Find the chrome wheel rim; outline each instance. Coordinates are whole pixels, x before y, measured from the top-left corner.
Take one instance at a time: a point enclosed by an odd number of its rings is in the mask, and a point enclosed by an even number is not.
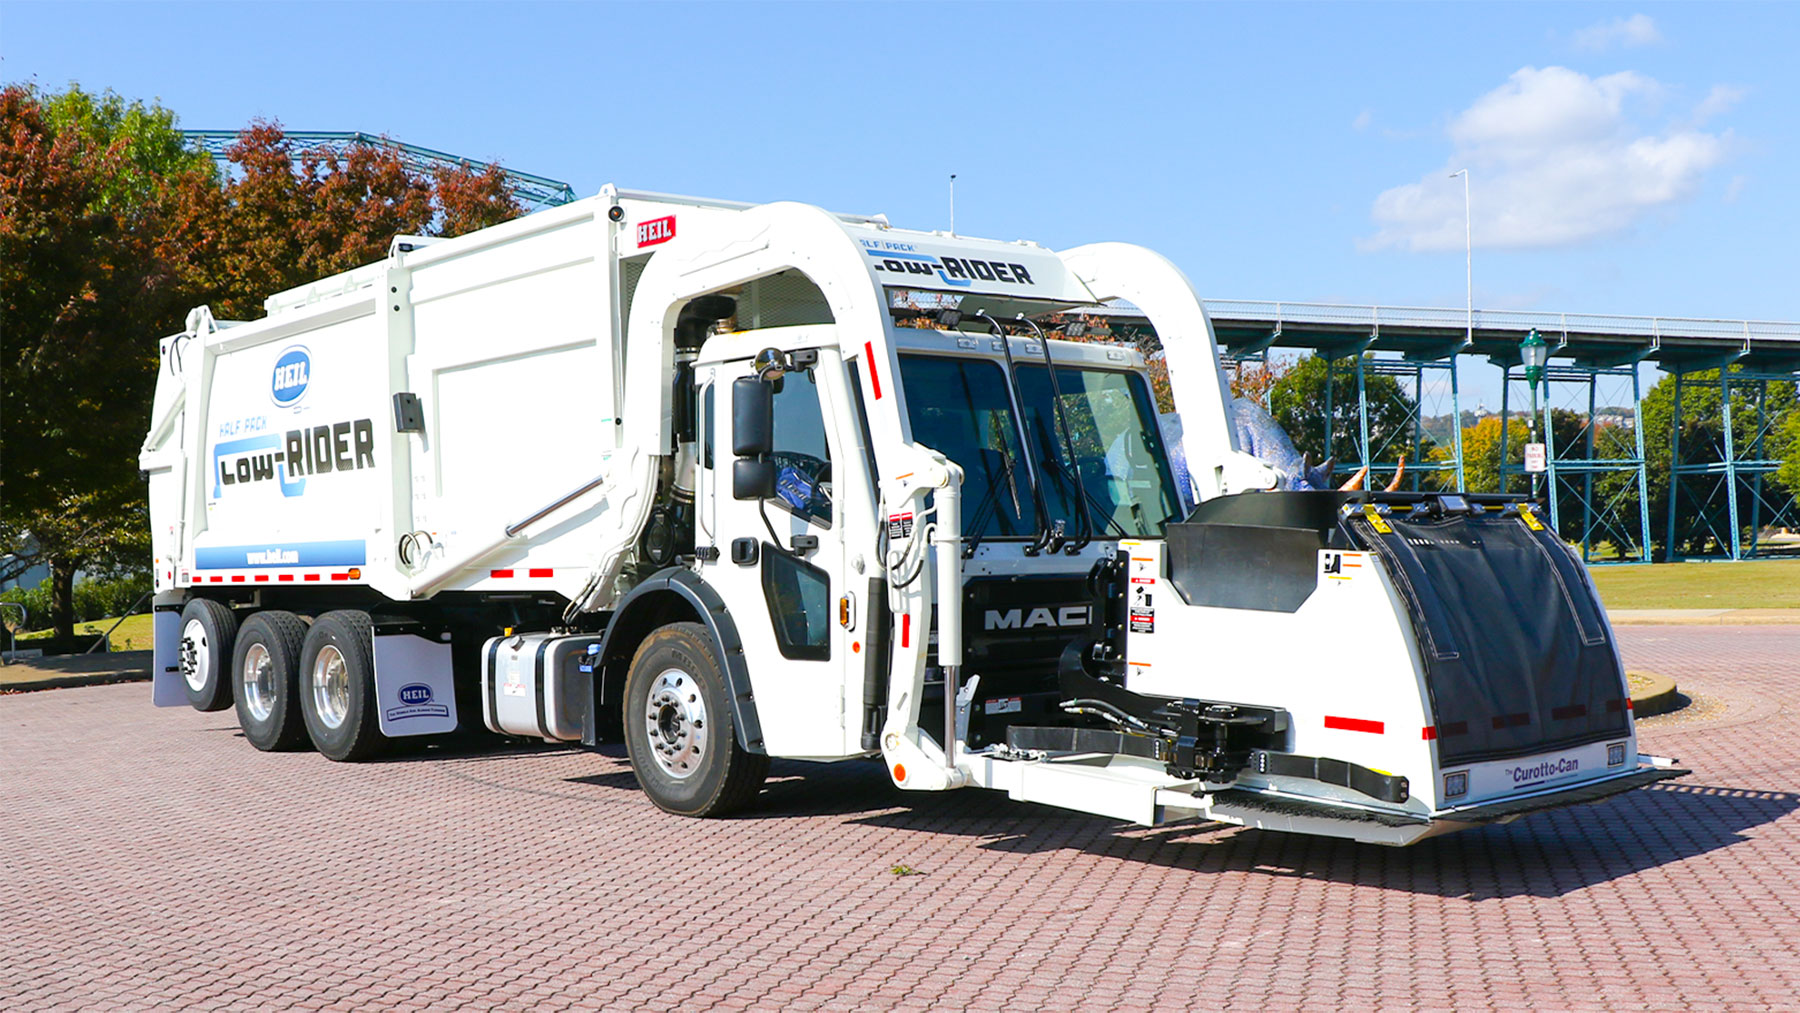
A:
[[[190,619],[184,625],[179,650],[179,660],[180,670],[188,686],[196,693],[203,691],[210,676],[211,652],[204,624],[199,619]]]
[[[645,724],[654,760],[663,773],[678,780],[690,777],[699,770],[703,753],[710,748],[708,741],[710,729],[705,706],[698,683],[687,672],[672,668],[660,674],[652,684],[645,709]]]
[[[312,670],[312,698],[316,715],[325,726],[334,729],[341,727],[346,720],[350,697],[350,684],[346,661],[339,649],[331,645],[325,645],[319,651]]]
[[[253,718],[259,722],[268,720],[271,716],[275,700],[276,688],[271,654],[262,643],[252,643],[245,652],[242,675],[243,698]]]

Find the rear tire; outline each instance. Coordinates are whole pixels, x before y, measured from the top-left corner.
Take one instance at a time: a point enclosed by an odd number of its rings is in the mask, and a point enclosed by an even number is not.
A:
[[[249,618],[239,630],[232,669],[237,716],[245,737],[256,748],[263,751],[285,751],[301,748],[308,740],[299,702],[299,676],[302,647],[308,631],[305,623],[293,613],[282,611],[262,611]]]
[[[234,612],[222,603],[202,598],[194,598],[188,602],[181,614],[181,633],[178,654],[187,700],[194,709],[205,712],[221,711],[232,706],[231,666],[238,623]]]
[[[651,633],[637,650],[627,676],[624,697],[624,736],[634,771],[643,790],[657,807],[682,816],[717,817],[742,809],[754,799],[768,773],[769,757],[744,751],[737,742],[726,680],[712,639],[704,627],[693,622],[668,625]]]
[[[307,734],[319,753],[335,761],[362,761],[379,753],[385,740],[380,731],[374,676],[371,619],[364,611],[342,610],[325,613],[314,621],[302,644],[298,676],[299,700]]]

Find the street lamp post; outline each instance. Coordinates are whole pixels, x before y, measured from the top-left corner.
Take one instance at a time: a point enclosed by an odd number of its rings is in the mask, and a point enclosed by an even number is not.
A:
[[[1461,175],[1464,183],[1465,209],[1465,258],[1466,280],[1466,331],[1465,348],[1472,346],[1473,331],[1472,318],[1472,221],[1469,186],[1469,171],[1465,168],[1449,175],[1451,179]]]
[[[1537,424],[1539,411],[1538,398],[1538,386],[1543,377],[1549,351],[1548,346],[1534,327],[1520,345],[1520,358],[1531,393],[1531,414],[1529,420],[1529,441],[1527,451],[1529,455],[1532,446],[1538,444]],[[1538,497],[1539,489],[1538,472],[1530,471],[1531,498],[1535,501]]]

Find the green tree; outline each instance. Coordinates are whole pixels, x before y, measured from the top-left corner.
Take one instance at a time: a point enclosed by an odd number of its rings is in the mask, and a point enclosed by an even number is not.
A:
[[[211,161],[181,146],[173,114],[161,107],[75,90],[47,97],[27,85],[0,88],[0,302],[5,314],[5,343],[0,365],[5,401],[0,423],[5,459],[0,486],[0,544],[23,561],[47,563],[51,573],[50,619],[61,635],[73,630],[73,576],[79,568],[112,569],[145,552],[147,523],[136,463],[157,366],[155,337],[178,328],[187,304],[176,207],[184,194],[213,181]]]
[[[1642,399],[1639,418],[1644,434],[1647,470],[1650,476],[1650,517],[1654,538],[1667,541],[1670,494],[1675,486],[1672,470],[1675,376],[1664,375]],[[1732,439],[1740,457],[1747,457],[1759,434],[1759,419],[1766,420],[1762,453],[1773,459],[1798,452],[1789,435],[1800,409],[1793,383],[1770,383],[1766,402],[1759,411],[1757,390],[1747,385],[1732,385]],[[1681,384],[1680,456],[1683,464],[1716,462],[1723,457],[1724,425],[1718,369],[1687,373]],[[1684,491],[1676,502],[1674,548],[1685,555],[1720,551],[1713,525],[1709,525],[1691,491]],[[1776,472],[1775,481],[1792,493],[1797,476],[1785,470]],[[1741,517],[1749,518],[1748,489],[1737,489]],[[1663,545],[1659,557],[1667,559],[1670,546]]]
[[[1777,431],[1776,445],[1778,449],[1777,453],[1782,462],[1774,477],[1791,495],[1800,494],[1800,411],[1790,411],[1781,427]]]
[[[1269,391],[1270,413],[1291,438],[1296,448],[1316,463],[1326,458],[1325,441],[1328,361],[1317,354],[1302,357],[1276,379]],[[1391,463],[1411,451],[1414,402],[1394,377],[1367,373],[1364,384],[1369,407],[1369,442],[1378,463]],[[1341,367],[1330,372],[1332,451],[1341,460],[1354,455],[1360,428],[1357,385],[1353,367]],[[1422,440],[1421,453],[1429,458],[1432,441]]]
[[[523,213],[499,168],[452,167],[416,172],[386,145],[356,145],[343,152],[296,150],[277,123],[254,122],[229,150],[230,172],[221,174],[207,155],[187,146],[171,110],[73,86],[57,95],[14,83],[0,90],[0,304],[6,322],[0,369],[5,404],[0,415],[0,549],[24,564],[44,562],[51,568],[51,620],[60,634],[73,628],[73,573],[143,568],[148,541],[143,488],[135,467],[157,375],[156,339],[180,330],[187,310],[209,303],[221,319],[260,317],[263,298],[277,291],[383,258],[395,234],[457,235]]]
[[[1490,415],[1463,430],[1462,445],[1466,489],[1471,492],[1501,492],[1501,443],[1502,421],[1499,415]],[[1525,445],[1529,440],[1529,429],[1524,419],[1513,417],[1506,420],[1507,463],[1522,467]],[[1440,459],[1448,459],[1454,448],[1439,447]]]

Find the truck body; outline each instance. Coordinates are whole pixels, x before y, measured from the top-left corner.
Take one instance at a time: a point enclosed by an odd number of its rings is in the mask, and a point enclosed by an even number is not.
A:
[[[1524,503],[1505,497],[1274,492],[1270,468],[1236,448],[1210,323],[1185,276],[1142,248],[1104,243],[1068,251],[927,232],[797,204],[751,205],[606,189],[598,196],[451,240],[396,237],[387,260],[270,297],[265,319],[232,325],[199,308],[160,348],[162,367],[141,465],[149,478],[156,590],[155,703],[237,710],[247,738],[264,750],[312,746],[335,760],[372,756],[386,739],[473,727],[590,745],[622,736],[649,797],[674,813],[721,814],[752,799],[770,757],[826,761],[878,757],[901,789],[991,786],[1016,797],[1144,823],[1200,818],[1392,843],[1615,792],[1675,773],[1638,755],[1619,660],[1590,581]],[[1171,371],[1192,488],[1178,488],[1138,348],[1050,338],[1042,325],[1117,298],[1132,301],[1152,320]]]

